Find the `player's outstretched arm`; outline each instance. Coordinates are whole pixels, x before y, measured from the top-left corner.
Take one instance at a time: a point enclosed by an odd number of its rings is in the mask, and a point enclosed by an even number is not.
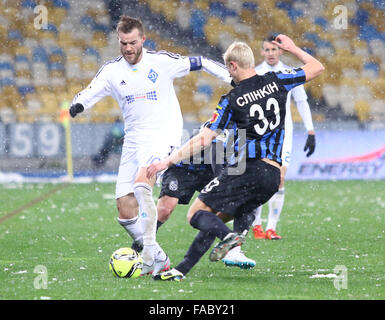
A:
[[[205,57],[201,57],[202,69],[206,72],[226,82],[226,83],[230,84],[232,79],[226,67],[226,66],[221,63],[212,60]]]
[[[69,112],[72,118],[76,117],[80,113],[87,109],[91,108],[99,101],[104,97],[111,95],[111,88],[108,79],[111,73],[110,65],[105,64],[98,72],[89,85],[83,90],[75,96],[70,107]]]
[[[205,127],[201,129],[199,133],[186,142],[180,149],[174,151],[171,155],[164,159],[147,167],[147,178],[151,179],[156,173],[161,171],[169,167],[173,164],[175,164],[194,155],[198,153],[203,149],[207,147],[211,144],[213,139],[214,139],[218,136],[217,132]]]
[[[280,48],[293,54],[305,64],[302,68],[304,70],[306,77],[306,81],[309,81],[320,75],[325,69],[321,62],[300,48],[296,46],[292,39],[285,35],[280,34],[276,38],[272,43],[276,45]]]

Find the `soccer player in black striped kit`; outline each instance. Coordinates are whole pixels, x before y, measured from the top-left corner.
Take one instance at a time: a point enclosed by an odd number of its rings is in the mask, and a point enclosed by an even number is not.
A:
[[[191,269],[211,246],[217,236],[221,241],[214,246],[208,258],[212,261],[219,261],[233,248],[242,244],[254,218],[252,211],[257,207],[268,201],[278,189],[280,181],[281,152],[284,136],[285,107],[288,91],[295,87],[318,76],[324,69],[323,65],[316,59],[295,45],[291,39],[284,35],[278,35],[273,43],[281,48],[293,54],[303,62],[304,66],[285,73],[281,72],[270,72],[262,76],[257,75],[254,69],[254,54],[247,44],[240,42],[233,43],[224,53],[224,60],[230,74],[237,86],[221,99],[208,126],[165,159],[148,167],[147,175],[151,177],[171,165],[191,156],[198,150],[207,146],[231,121],[236,124],[239,138],[235,143],[237,162],[228,166],[227,170],[214,179],[205,187],[189,209],[187,218],[191,225],[199,231],[181,263],[171,270],[154,276],[155,280],[165,280],[180,281]],[[228,215],[244,222],[243,234],[232,232],[216,214]],[[242,168],[245,163],[243,172],[234,168]]]

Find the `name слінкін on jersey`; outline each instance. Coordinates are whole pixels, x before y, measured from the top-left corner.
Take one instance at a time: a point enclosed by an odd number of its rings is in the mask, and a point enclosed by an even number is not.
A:
[[[275,81],[264,86],[263,88],[251,91],[237,98],[236,101],[239,106],[243,106],[248,103],[256,101],[265,97],[277,91],[279,91],[277,84],[276,85]]]

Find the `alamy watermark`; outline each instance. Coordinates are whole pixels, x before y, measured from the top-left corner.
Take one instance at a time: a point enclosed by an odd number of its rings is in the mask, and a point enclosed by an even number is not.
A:
[[[334,286],[338,291],[342,289],[347,289],[348,287],[348,272],[346,266],[342,265],[336,265],[333,271],[336,275],[333,282]]]
[[[203,164],[208,165],[226,165],[228,175],[240,175],[244,173],[246,169],[246,129],[240,129],[235,131],[233,129],[229,130],[225,130],[224,133],[219,134],[216,139],[216,143],[209,146],[202,150],[200,145],[198,150],[190,150],[195,155],[186,158],[181,162],[187,165],[191,164],[195,165],[199,165]],[[200,130],[193,130],[193,135],[197,134]]]
[[[48,272],[47,268],[43,265],[37,265],[34,269],[34,273],[38,274],[39,275],[34,278],[34,288],[37,289],[47,289],[48,287]]]
[[[34,28],[38,30],[44,30],[48,29],[48,10],[46,6],[42,5],[38,5],[36,6],[35,6],[33,11],[35,15],[37,15],[34,19]]]
[[[333,11],[333,15],[337,15],[336,16],[333,21],[333,27],[338,30],[346,30],[348,27],[348,10],[346,6],[342,5],[338,5],[334,7]]]

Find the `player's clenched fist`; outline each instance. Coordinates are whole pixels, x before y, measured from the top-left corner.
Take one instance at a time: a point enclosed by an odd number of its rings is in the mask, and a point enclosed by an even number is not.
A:
[[[82,104],[78,103],[77,103],[73,105],[72,105],[69,110],[69,112],[72,118],[73,118],[79,113],[83,112],[84,110],[84,108]]]

